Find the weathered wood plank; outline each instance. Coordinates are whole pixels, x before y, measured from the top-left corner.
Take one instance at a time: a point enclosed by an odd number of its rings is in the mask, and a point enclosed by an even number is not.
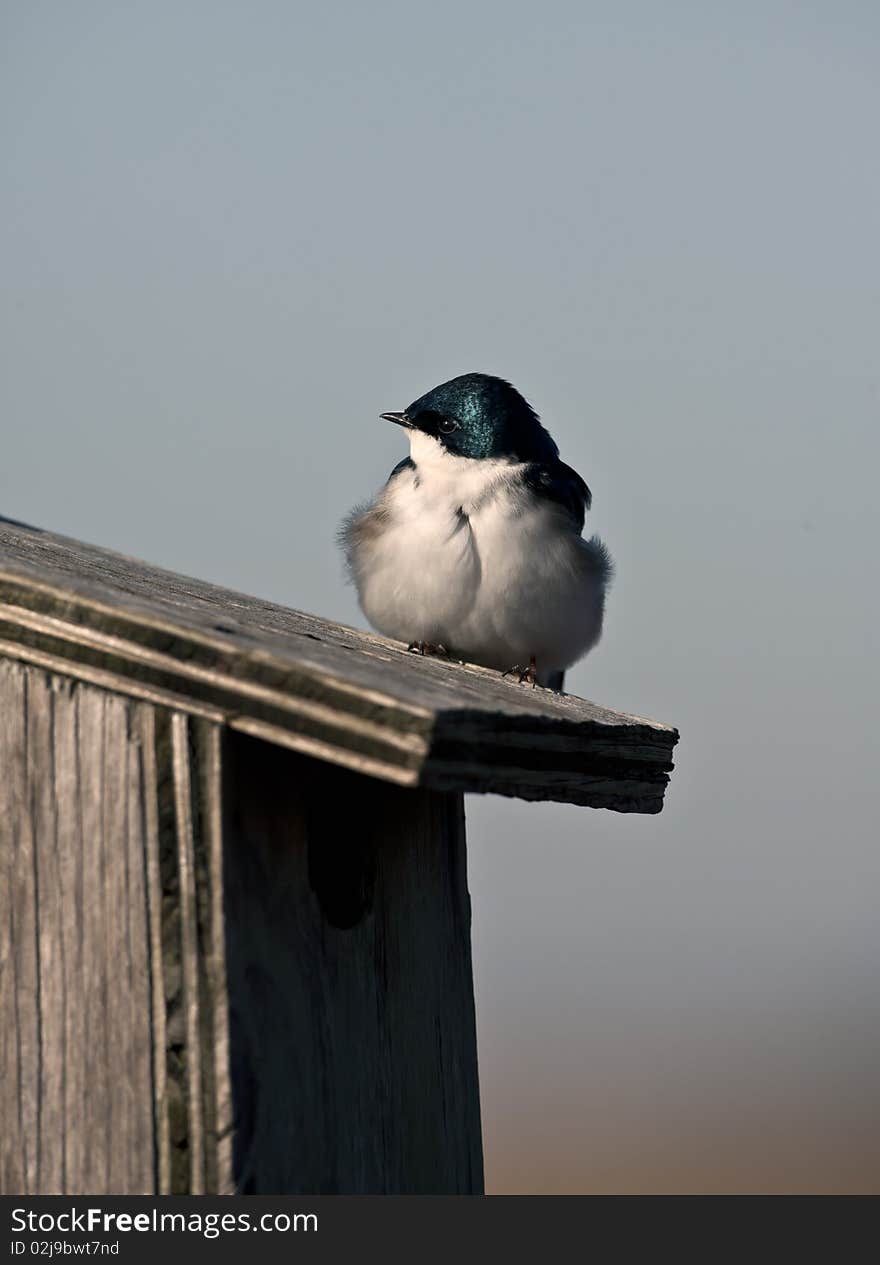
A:
[[[153,1082],[153,1097],[150,1105],[153,1119],[155,1160],[155,1194],[168,1195],[172,1190],[171,1146],[167,1080],[167,988],[164,964],[163,939],[163,898],[160,851],[156,717],[153,707],[138,708],[137,739],[140,747],[144,826],[144,866],[150,961],[152,1043],[150,1051]]]
[[[561,800],[624,811],[660,811],[678,732],[670,727],[610,710],[571,696],[524,688],[483,668],[413,657],[399,644],[143,564],[99,549],[0,519],[0,653],[236,728],[303,753],[397,784]]]
[[[481,1193],[483,1182],[462,800],[460,794],[403,790],[231,733],[226,742],[226,842],[227,954],[231,1004],[233,1088],[237,1125],[235,1155],[237,1187],[245,1193]]]
[[[53,778],[48,777],[43,753],[53,753],[54,710],[51,684],[42,679],[30,683],[26,713],[25,792],[31,815],[31,829],[28,833],[32,849],[34,887],[33,892],[36,942],[36,992],[40,1003],[37,1012],[38,1047],[37,1054],[37,1162],[36,1179],[50,1189],[60,1189],[63,1179],[63,1147],[55,1146],[55,1139],[63,1134],[63,1097],[62,1064],[45,1045],[42,1032],[44,1012],[63,1016],[65,1006],[64,985],[60,948],[61,918],[58,865],[58,811],[55,800]]]
[[[38,995],[38,962],[34,846],[31,814],[27,800],[27,707],[24,670],[17,665],[0,663],[0,753],[0,861],[4,867],[0,895],[0,1118],[5,1123],[0,1138],[0,1174],[3,1191],[24,1192],[35,1189],[38,1178],[39,1096],[40,1062],[39,1013],[32,999]]]
[[[199,1051],[201,1029],[195,872],[195,840],[193,831],[188,718],[177,712],[171,719],[179,891],[181,969],[183,990],[184,1035],[188,1055],[186,1064],[189,1149],[189,1193],[196,1195],[205,1193],[202,1067],[200,1057],[191,1057],[192,1051]]]
[[[216,724],[190,720],[195,758],[194,776],[198,847],[194,853],[199,943],[199,985],[204,999],[200,1009],[206,1138],[205,1159],[206,1189],[219,1194],[234,1193],[232,1138],[234,1125],[230,1065],[224,884],[223,791],[222,731]]]
[[[58,862],[58,906],[61,922],[61,966],[64,994],[62,1049],[71,1052],[85,1050],[87,1039],[83,1001],[75,989],[83,976],[83,917],[85,893],[82,859],[82,820],[79,779],[77,692],[71,681],[66,688],[56,688],[54,700],[55,717],[52,756],[57,802],[65,807],[58,815],[56,839]],[[62,1189],[67,1189],[69,1176],[85,1172],[84,1132],[71,1123],[80,1118],[87,1095],[90,1063],[86,1060],[66,1057],[64,1061],[61,1147],[63,1154]]]
[[[141,819],[130,811],[132,756],[128,727],[132,704],[126,699],[96,693],[15,663],[0,662],[0,770],[0,853],[3,863],[0,937],[8,938],[0,951],[0,1022],[2,1057],[0,1068],[0,1186],[11,1193],[141,1192],[151,1190],[153,1165],[150,1056],[150,982],[147,967],[145,911],[137,862],[142,852]]]
[[[0,1041],[0,1193],[184,1193],[232,1189],[227,1017],[223,934],[219,730],[181,714],[158,722],[152,707],[0,658]],[[178,1089],[184,1124],[176,1169],[171,1144],[174,1089]],[[180,1071],[180,1084],[169,1085],[170,1065]],[[163,838],[160,820],[164,812],[173,827]],[[195,743],[188,742],[190,725],[201,726]],[[175,741],[164,745],[160,736],[173,730]]]
[[[109,696],[81,688],[76,697],[77,754],[80,780],[78,794],[81,816],[83,899],[80,926],[83,946],[81,976],[71,984],[82,1006],[84,1031],[93,1037],[86,1050],[68,1051],[68,1058],[80,1055],[88,1065],[88,1076],[80,1114],[73,1119],[82,1133],[83,1167],[79,1174],[69,1173],[68,1179],[74,1189],[56,1193],[86,1193],[88,1189],[106,1190],[109,1176],[104,1099],[110,1095],[109,1080],[115,1070],[109,1065],[106,1005],[107,966],[104,928],[106,904],[103,889],[104,850],[103,823],[104,715]],[[39,680],[38,673],[30,671],[28,681]],[[125,699],[118,699],[116,705],[124,705]]]
[[[181,714],[155,714],[154,708],[17,663],[0,663],[0,1193],[394,1192],[473,1193],[483,1188],[462,795],[402,790],[246,737]]]
[[[221,814],[222,801],[219,730],[216,725],[194,720],[181,713],[158,713],[155,720],[158,818],[158,867],[161,889],[160,956],[163,981],[165,1041],[163,1071],[165,1102],[158,1107],[162,1130],[167,1130],[167,1170],[160,1167],[161,1188],[171,1194],[230,1193],[234,1188],[231,1147],[231,1096],[228,1045],[228,1001],[225,971]]]

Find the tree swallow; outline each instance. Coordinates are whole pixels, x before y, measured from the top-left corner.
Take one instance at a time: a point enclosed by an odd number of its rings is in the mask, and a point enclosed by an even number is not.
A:
[[[374,628],[421,653],[454,653],[460,659],[518,674],[520,681],[561,689],[563,671],[587,653],[601,637],[606,589],[613,571],[610,556],[598,536],[585,541],[581,534],[592,494],[582,478],[558,458],[558,448],[532,408],[511,384],[494,376],[470,372],[436,387],[401,411],[380,414],[407,430],[411,454],[398,464],[373,502],[355,508],[342,527],[341,540],[363,612]]]

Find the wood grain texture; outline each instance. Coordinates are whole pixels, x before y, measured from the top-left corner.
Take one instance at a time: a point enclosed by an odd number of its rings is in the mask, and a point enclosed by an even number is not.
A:
[[[0,663],[0,1194],[274,1193],[479,1193],[483,1186],[462,795],[402,789],[267,744],[182,713],[171,713],[15,662]]]
[[[156,1094],[157,1170],[159,1193],[180,1194],[231,1193],[234,1189],[231,1142],[231,1093],[228,1044],[228,1004],[225,962],[223,898],[222,783],[219,727],[183,714],[157,711],[154,717],[155,742],[157,842],[151,866],[159,913],[151,932],[151,944],[158,944],[157,971],[160,1015],[155,1034],[164,1031],[164,1040],[156,1040],[158,1078],[164,1087],[164,1098]]]
[[[0,663],[0,1194],[169,1193],[232,1189],[227,1025],[221,899],[219,734],[216,727],[183,715],[158,718],[151,706],[11,661]],[[175,1093],[185,1122],[182,1137],[176,1135]],[[173,726],[176,742],[162,742]]]
[[[481,1193],[483,1185],[462,795],[402,790],[234,733],[225,740],[226,900],[237,1189],[245,1193]]]
[[[572,696],[525,688],[477,666],[416,658],[397,643],[143,564],[116,554],[0,519],[0,654],[248,733],[294,750],[402,786],[498,793],[533,799],[553,799],[622,811],[660,812],[678,733],[668,726],[613,711]]]
[[[149,943],[144,865],[143,770],[137,705],[10,662],[0,662],[0,862],[0,1191],[11,1193],[149,1192],[154,1189]]]

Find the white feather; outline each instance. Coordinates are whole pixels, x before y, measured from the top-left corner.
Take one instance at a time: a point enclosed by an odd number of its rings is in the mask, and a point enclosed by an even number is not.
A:
[[[423,641],[447,646],[466,660],[505,670],[536,657],[540,681],[575,662],[597,643],[601,634],[608,563],[601,541],[584,541],[561,505],[536,497],[521,481],[525,466],[512,460],[477,460],[455,456],[430,436],[414,430],[410,435],[414,469],[406,468],[396,475],[371,505],[351,518],[346,534],[347,550],[362,609],[371,624],[386,635],[408,642]]]

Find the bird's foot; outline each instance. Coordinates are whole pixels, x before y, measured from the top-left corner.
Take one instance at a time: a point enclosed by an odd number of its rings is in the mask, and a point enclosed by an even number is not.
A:
[[[537,668],[535,656],[531,656],[528,668],[522,669],[520,665],[515,665],[502,674],[503,678],[517,674],[520,684],[526,683],[535,688],[537,681]]]
[[[415,641],[410,643],[407,647],[408,651],[424,656],[449,657],[449,652],[444,645],[421,641]]]

